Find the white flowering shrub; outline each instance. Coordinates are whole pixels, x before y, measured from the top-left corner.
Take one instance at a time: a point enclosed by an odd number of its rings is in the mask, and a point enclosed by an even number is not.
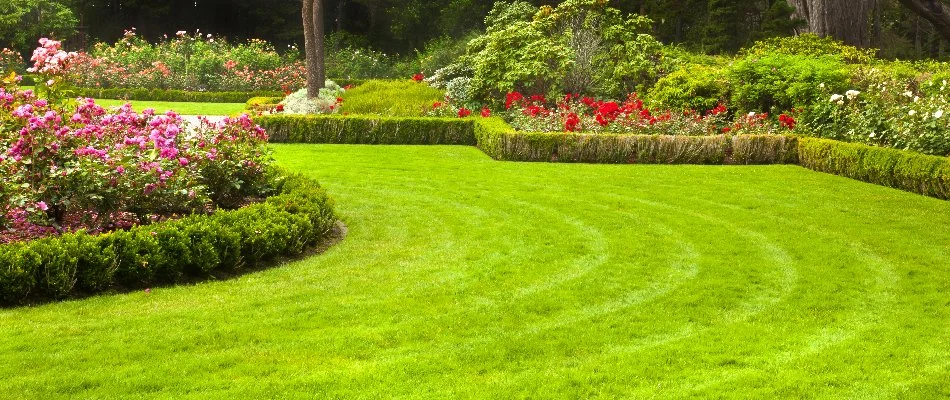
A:
[[[330,114],[339,112],[340,109],[341,97],[345,90],[333,81],[327,80],[324,88],[321,89],[318,97],[312,99],[308,98],[306,88],[297,91],[287,96],[280,103],[283,113],[288,114]]]
[[[824,87],[819,87],[820,97],[812,106],[802,112],[799,125],[803,133],[813,136],[896,148],[937,155],[950,155],[950,94],[946,80],[930,81],[917,86],[916,82],[897,79],[877,79],[863,92],[851,89],[843,93],[833,93]]]

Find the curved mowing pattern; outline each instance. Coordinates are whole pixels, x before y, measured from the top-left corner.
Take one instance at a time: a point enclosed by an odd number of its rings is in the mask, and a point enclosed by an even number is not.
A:
[[[0,398],[117,397],[134,393],[150,397],[364,397],[586,398],[591,397],[726,398],[943,398],[950,394],[950,203],[790,166],[747,167],[496,163],[471,147],[275,145],[279,163],[323,181],[349,228],[348,238],[321,256],[232,280],[0,312]]]

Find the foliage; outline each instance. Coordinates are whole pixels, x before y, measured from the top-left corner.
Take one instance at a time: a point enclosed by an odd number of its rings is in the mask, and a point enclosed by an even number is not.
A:
[[[0,51],[0,74],[5,76],[11,72],[20,75],[26,72],[26,65],[21,55],[16,51],[6,48],[2,48]]]
[[[871,63],[875,58],[875,49],[861,49],[847,45],[831,37],[823,37],[810,33],[800,35],[765,39],[754,43],[751,47],[743,49],[740,54],[746,57],[760,58],[778,54],[821,58],[826,57],[837,57],[848,63],[861,64]]]
[[[487,26],[485,34],[470,41],[467,55],[448,71],[437,71],[439,87],[447,87],[448,83],[460,77],[470,77],[471,81],[455,81],[457,85],[470,85],[468,92],[476,103],[496,99],[502,94],[514,91],[552,95],[560,93],[576,93],[617,95],[650,87],[663,75],[672,69],[673,61],[665,58],[662,45],[649,34],[652,21],[645,17],[634,15],[626,15],[598,0],[567,0],[554,9],[546,6],[536,10],[530,19],[527,4],[522,2],[508,3],[498,1],[486,21]]]
[[[841,62],[836,57],[813,57],[776,54],[760,57],[749,56],[735,63],[729,72],[729,79],[732,83],[732,107],[744,112],[752,111],[777,113],[809,105],[816,99],[820,84],[832,91],[842,91],[848,86],[848,74]]]
[[[256,122],[270,133],[270,141],[276,143],[330,143],[353,144],[442,144],[475,145],[473,133],[474,119],[444,118],[423,118],[391,117],[368,115],[310,115],[306,116],[288,115],[267,115],[254,118]]]
[[[350,114],[369,114],[386,116],[413,117],[423,116],[429,106],[435,102],[444,100],[444,93],[423,83],[407,80],[386,81],[378,80],[370,80],[342,94],[344,111]]]
[[[72,1],[66,0],[5,0],[0,9],[0,47],[8,46],[16,51],[24,49],[32,43],[39,37],[64,37],[70,35],[75,29],[78,22],[74,12],[71,8]],[[10,71],[2,71],[6,73]]]
[[[691,64],[681,68],[659,80],[653,89],[649,91],[647,102],[657,107],[683,111],[688,110],[710,110],[721,104],[727,103],[729,99],[729,92],[731,84],[726,70],[717,67]]]
[[[262,202],[231,211],[219,211],[211,215],[195,215],[164,222],[96,235],[81,231],[29,242],[0,245],[0,304],[16,304],[28,296],[59,299],[78,293],[94,293],[119,285],[126,288],[137,288],[179,282],[186,277],[203,279],[218,271],[232,271],[267,261],[278,255],[296,255],[326,235],[336,221],[332,202],[316,183],[298,175],[272,175],[270,185],[280,188],[279,192]]]

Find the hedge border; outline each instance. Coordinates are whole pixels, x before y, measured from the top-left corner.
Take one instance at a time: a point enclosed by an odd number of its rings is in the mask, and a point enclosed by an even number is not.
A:
[[[475,133],[475,120],[454,118],[418,118],[386,117],[367,115],[278,115],[255,116],[254,121],[268,132],[270,143],[323,143],[346,144],[398,144],[429,145],[443,144],[476,146]]]
[[[278,91],[232,92],[204,92],[158,89],[136,89],[114,88],[107,89],[97,88],[76,88],[69,91],[70,97],[87,97],[101,99],[111,99],[141,101],[195,102],[208,103],[245,103],[253,97],[283,97],[283,93]]]
[[[272,141],[278,143],[411,144],[443,144],[474,145],[494,159],[505,161],[666,164],[790,164],[943,199],[950,199],[950,158],[925,155],[908,151],[792,135],[680,136],[517,132],[500,118],[433,118],[383,117],[364,115],[328,116],[270,115],[258,117],[254,120],[270,132]]]
[[[98,293],[113,288],[139,288],[211,277],[213,273],[234,272],[247,267],[257,267],[278,257],[298,255],[328,236],[336,223],[333,202],[319,184],[301,175],[280,173],[271,178],[277,191],[263,201],[234,210],[220,211],[210,215],[194,215],[174,220],[96,235],[79,232],[25,242],[0,245],[0,304],[10,305],[23,303],[27,299],[43,300]]]

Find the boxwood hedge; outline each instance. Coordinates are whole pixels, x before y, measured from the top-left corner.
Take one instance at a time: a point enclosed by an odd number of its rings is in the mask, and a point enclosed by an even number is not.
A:
[[[279,255],[296,255],[323,238],[330,232],[336,220],[332,201],[317,183],[300,175],[277,174],[273,179],[276,193],[263,201],[234,210],[217,212],[210,215],[198,215],[97,235],[78,232],[26,242],[0,245],[0,304],[17,304],[28,298],[62,298],[77,294],[89,294],[117,287],[138,288],[208,277],[216,271],[234,271],[268,261]]]
[[[350,144],[438,144],[475,145],[474,128],[475,120],[454,118],[418,118],[388,117],[365,115],[266,115],[254,118],[255,122],[268,131],[270,142],[281,143],[327,143]]]

